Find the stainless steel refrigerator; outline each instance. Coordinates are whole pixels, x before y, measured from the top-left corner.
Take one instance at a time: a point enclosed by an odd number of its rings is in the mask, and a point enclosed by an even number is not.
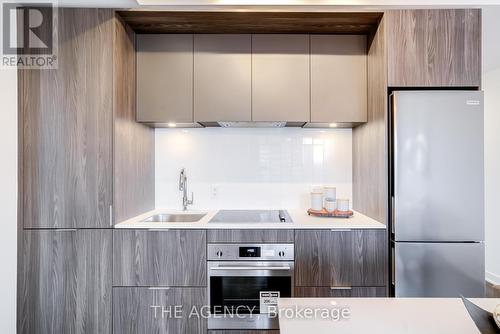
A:
[[[430,91],[395,91],[391,96],[390,120],[391,182],[390,187],[393,285],[395,297],[455,297],[462,295],[469,297],[480,297],[484,295],[485,274],[484,255],[484,156],[483,92],[478,91]]]

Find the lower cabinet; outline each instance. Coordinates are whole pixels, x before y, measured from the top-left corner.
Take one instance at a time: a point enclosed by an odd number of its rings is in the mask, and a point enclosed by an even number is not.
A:
[[[346,289],[341,289],[326,287],[296,287],[294,291],[295,293],[294,297],[305,298],[325,298],[334,297],[338,298],[351,297],[386,297],[386,287],[354,287]]]
[[[114,270],[113,283],[116,286],[206,286],[206,232],[202,230],[171,230],[157,231],[116,229],[113,233],[113,264]]]
[[[207,289],[196,287],[191,288],[185,287],[179,288],[157,287],[113,287],[113,334],[142,334],[146,333],[167,334],[204,334],[207,330],[207,323],[206,316],[209,310],[203,307],[207,304]]]
[[[295,235],[295,286],[314,287],[374,287],[387,285],[387,246],[385,230],[355,230],[347,231],[325,230],[296,230]]]
[[[112,299],[112,256],[111,252],[112,238],[111,230],[86,230],[23,230],[23,252],[21,256],[21,266],[18,293],[19,297],[18,312],[18,333],[27,334],[58,334],[62,333],[81,334],[86,334],[90,333],[101,334],[111,333]]]

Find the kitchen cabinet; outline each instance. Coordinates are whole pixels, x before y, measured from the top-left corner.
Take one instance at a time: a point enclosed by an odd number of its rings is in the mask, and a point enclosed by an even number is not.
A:
[[[19,278],[18,327],[19,333],[38,333],[42,334],[55,333],[96,334],[111,333],[111,288],[111,263],[112,259],[111,252],[112,235],[110,230],[84,229],[86,230],[27,230],[22,233],[22,241],[24,246],[21,256],[21,266]]]
[[[201,308],[207,304],[207,293],[206,288],[184,288],[174,287],[168,288],[162,287],[158,288],[154,287],[138,287],[134,288],[126,287],[115,287],[113,290],[113,333],[120,334],[138,334],[149,333],[168,334],[191,333],[206,333],[207,329],[207,320],[202,316],[206,316],[208,310]],[[190,316],[192,311],[197,312],[201,316]]]
[[[331,298],[366,297],[387,297],[386,291],[386,287],[355,287],[344,289],[337,289],[334,287],[296,287],[293,292],[295,292],[294,297],[299,298]]]
[[[134,32],[124,27],[111,9],[59,9],[58,11],[58,68],[49,70],[19,70],[20,174],[23,181],[19,184],[21,201],[20,220],[24,228],[109,228],[113,220],[130,218],[154,207],[154,134],[153,130],[135,121],[135,53]]]
[[[252,121],[273,121],[306,122],[310,121],[310,108],[309,51],[309,35],[265,34],[252,35]]]
[[[311,64],[310,68],[311,82],[311,122],[328,123],[359,123],[367,121],[367,40],[365,35],[311,35]]]
[[[247,34],[196,34],[194,38],[194,119],[198,122],[239,121],[251,121],[251,67],[251,35]]]
[[[135,33],[117,18],[114,22],[115,27],[113,51],[113,88],[114,92],[113,99],[113,174],[113,222],[117,223],[154,209],[155,180],[154,176],[155,154],[155,141],[153,129],[136,121],[136,72]]]
[[[352,163],[353,209],[370,217],[382,223],[387,225],[388,208],[388,155],[388,119],[387,59],[386,40],[386,19],[382,18],[377,29],[370,38],[368,52],[368,112],[367,123],[355,127],[352,131]]]
[[[206,267],[206,232],[199,230],[171,230],[159,231],[137,230],[113,230],[113,285],[118,286],[207,286]]]
[[[481,9],[428,9],[426,10],[392,10],[386,12],[388,75],[388,85],[394,87],[480,87],[481,83]]]
[[[324,230],[297,230],[295,234],[295,285],[313,287],[331,287],[386,286],[387,275],[386,254],[387,256],[386,230],[358,230],[346,231]]]
[[[244,230],[236,229],[227,229],[215,230],[211,229],[207,231],[207,240],[211,243],[234,243],[238,242],[247,243],[294,243],[294,230],[279,229],[275,230],[269,229],[248,229]]]
[[[112,204],[112,77],[112,55],[105,50],[113,43],[112,10],[79,10],[61,9],[58,16],[59,45],[58,50],[58,68],[51,70],[19,70],[19,110],[21,117],[22,153],[22,199],[24,227],[33,228],[83,227],[88,228],[110,227],[109,209]],[[85,28],[89,30],[84,34],[79,33]]]
[[[137,122],[155,122],[164,123],[169,122],[188,123],[193,122],[193,34],[146,34],[137,36]]]

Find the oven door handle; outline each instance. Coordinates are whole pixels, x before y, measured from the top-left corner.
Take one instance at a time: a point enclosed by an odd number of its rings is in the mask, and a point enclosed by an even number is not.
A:
[[[263,267],[265,266],[260,267],[256,266],[221,266],[217,267],[213,267],[209,269],[212,270],[280,270],[287,271],[291,270],[291,267],[287,266],[271,266]]]

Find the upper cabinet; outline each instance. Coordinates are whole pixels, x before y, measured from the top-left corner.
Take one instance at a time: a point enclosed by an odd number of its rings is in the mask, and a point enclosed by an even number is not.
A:
[[[53,70],[19,70],[19,110],[22,120],[22,166],[21,170],[22,176],[23,219],[25,228],[44,228],[77,227],[88,228],[109,227],[110,218],[109,214],[112,203],[112,152],[113,58],[108,48],[113,42],[113,11],[109,10],[82,9],[78,10],[60,9],[58,13],[59,44],[58,49],[58,68]],[[85,33],[80,32],[85,28]]]
[[[22,201],[21,220],[25,228],[109,228],[113,221],[127,219],[154,208],[154,130],[136,122],[135,97],[135,33],[118,19],[111,9],[76,9],[58,8],[58,68],[51,70],[18,70],[19,86],[20,144],[20,171],[23,182],[19,183]]]
[[[194,36],[194,120],[201,122],[232,121],[251,121],[251,34],[202,34]]]
[[[310,62],[309,35],[292,35],[263,34],[252,36],[252,121],[275,121],[306,122],[310,121],[310,91],[309,68]]]
[[[342,122],[347,123],[358,123],[367,121],[367,40],[365,35],[311,35],[311,122],[326,123]]]
[[[137,121],[142,122],[169,122],[188,123],[193,122],[193,34],[153,34],[151,35],[137,35]]]
[[[394,87],[480,87],[481,83],[481,11],[477,9],[448,9],[436,10],[401,10],[387,11],[386,16],[388,67],[388,85]]]

